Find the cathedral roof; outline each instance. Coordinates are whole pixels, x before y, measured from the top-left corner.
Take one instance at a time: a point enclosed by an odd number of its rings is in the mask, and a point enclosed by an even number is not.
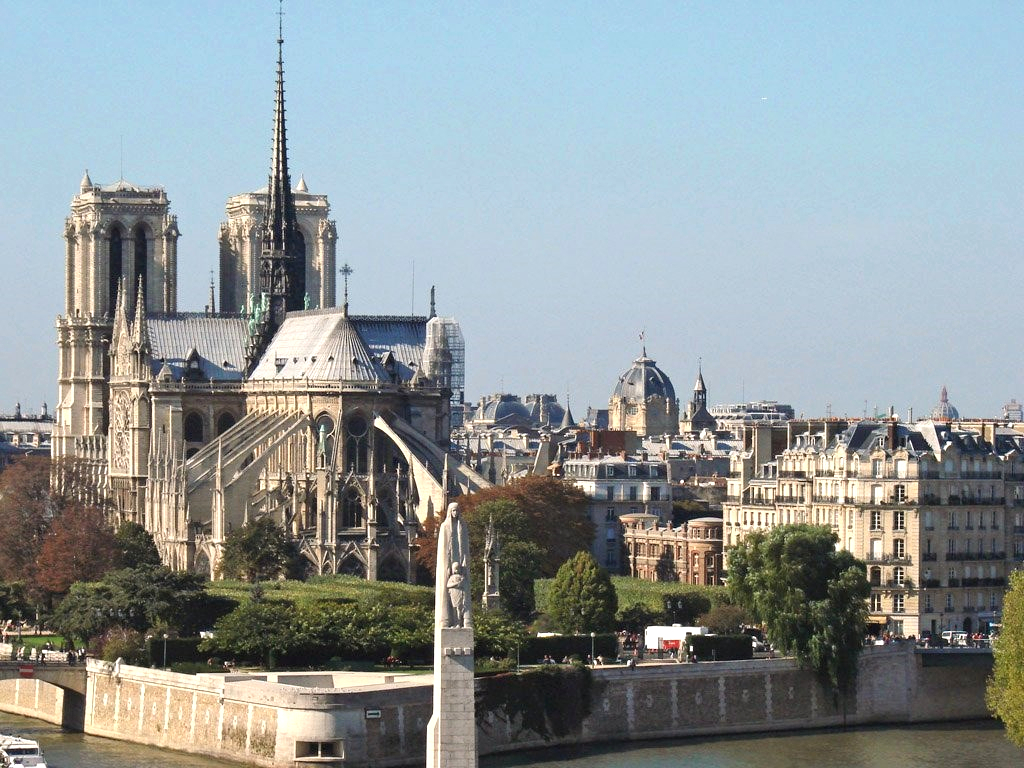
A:
[[[186,373],[186,361],[192,348],[198,352],[203,378],[225,381],[240,380],[244,369],[245,350],[248,339],[246,320],[241,317],[221,317],[198,313],[180,313],[173,315],[151,315],[147,317],[148,335],[151,351],[151,368],[154,375],[159,375],[165,364],[170,371],[173,380],[180,380]]]
[[[390,377],[362,337],[355,323],[340,309],[321,311],[289,313],[250,376],[253,380],[306,378],[324,381],[387,382]]]
[[[632,367],[621,375],[612,394],[612,398],[622,398],[637,402],[644,401],[651,397],[660,397],[674,401],[676,397],[672,383],[668,376],[656,366],[656,361],[643,355],[634,361]]]

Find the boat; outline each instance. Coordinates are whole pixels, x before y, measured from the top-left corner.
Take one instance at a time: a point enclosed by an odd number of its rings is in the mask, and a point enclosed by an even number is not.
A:
[[[22,766],[26,768],[48,768],[38,741],[20,737],[0,734],[0,765],[4,768],[12,768],[16,766]]]

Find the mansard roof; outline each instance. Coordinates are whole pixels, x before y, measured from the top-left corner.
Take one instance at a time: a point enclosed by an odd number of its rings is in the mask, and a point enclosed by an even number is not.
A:
[[[148,337],[151,350],[151,371],[157,376],[166,363],[174,380],[179,380],[186,374],[186,361],[192,349],[198,351],[203,378],[224,381],[236,381],[242,379],[248,334],[245,319],[239,316],[218,316],[201,313],[179,313],[172,315],[148,315],[147,320]]]

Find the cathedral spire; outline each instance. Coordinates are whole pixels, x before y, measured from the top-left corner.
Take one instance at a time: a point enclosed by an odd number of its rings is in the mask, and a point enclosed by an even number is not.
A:
[[[279,10],[279,25],[276,92],[271,165],[269,177],[260,273],[260,291],[269,295],[274,325],[279,325],[283,320],[285,312],[302,309],[305,290],[305,258],[303,241],[298,226],[293,193],[290,182],[287,155],[283,65],[283,30],[281,18],[284,12]]]

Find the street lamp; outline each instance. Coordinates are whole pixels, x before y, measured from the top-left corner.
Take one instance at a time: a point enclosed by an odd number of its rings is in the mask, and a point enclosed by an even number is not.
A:
[[[167,646],[168,634],[164,633],[162,636],[163,640],[163,668],[166,669],[167,667]]]
[[[591,644],[591,661],[593,665],[596,665],[595,644],[596,632],[590,632]]]

